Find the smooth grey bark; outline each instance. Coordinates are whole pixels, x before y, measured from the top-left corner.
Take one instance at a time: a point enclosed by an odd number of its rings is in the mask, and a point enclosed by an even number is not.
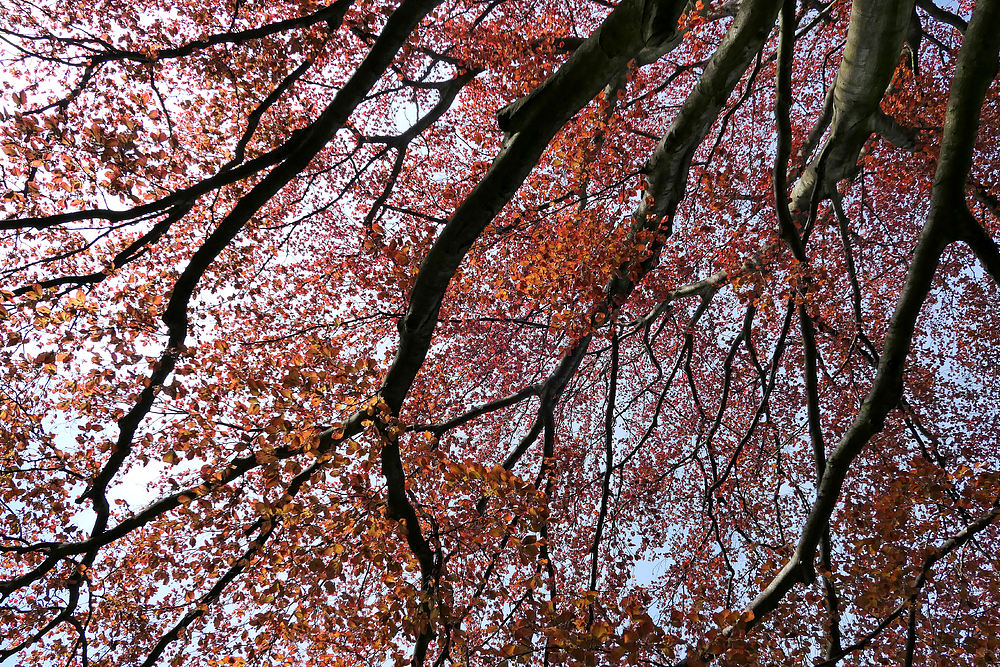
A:
[[[1000,50],[1000,0],[980,0],[976,6],[959,55],[946,114],[939,158],[933,186],[930,210],[916,246],[903,289],[891,319],[873,385],[851,425],[831,453],[818,487],[817,496],[800,536],[795,552],[780,572],[746,608],[754,615],[747,625],[747,630],[758,624],[775,610],[788,591],[798,583],[810,583],[813,579],[813,561],[825,528],[835,508],[851,465],[869,441],[882,429],[889,412],[897,405],[902,394],[904,365],[909,352],[918,316],[927,296],[942,253],[947,246],[961,238],[964,227],[954,222],[968,214],[965,187],[971,168],[981,109],[988,89],[997,73]]]
[[[480,182],[457,209],[422,262],[405,317],[399,323],[400,345],[380,392],[393,414],[397,414],[426,355],[447,286],[470,246],[514,194],[557,131],[599,91],[623,73],[629,61],[664,52],[674,40],[682,2],[625,2],[577,49],[565,65],[528,96],[503,109],[497,119],[506,136],[502,150]],[[700,79],[644,167],[647,178],[645,197],[634,215],[632,233],[661,228],[669,233],[670,221],[684,193],[693,154],[705,137],[741,78],[771,32],[781,1],[760,0],[743,2],[735,20]],[[415,553],[426,548],[417,516],[406,495],[405,478],[397,442],[390,442],[382,450],[382,470],[388,484],[388,516],[405,520],[408,540]],[[663,241],[655,242],[644,262],[620,266],[619,275],[608,284],[602,312],[607,314],[621,304],[642,277],[655,268]],[[554,370],[541,389],[540,414],[550,415],[554,403],[577,369],[592,339],[586,335]],[[511,467],[532,442],[532,438],[504,463]],[[414,657],[414,665],[423,662],[423,651]]]
[[[781,4],[781,0],[747,0],[741,4],[736,17],[716,51],[708,61],[703,75],[685,100],[673,121],[643,167],[647,183],[641,202],[634,212],[630,233],[659,230],[670,234],[672,217],[684,195],[693,155],[717,119],[739,81],[769,36]],[[604,321],[626,300],[641,280],[656,267],[665,240],[661,238],[650,243],[646,258],[621,265],[605,289],[605,295],[594,317]],[[592,341],[592,335],[586,335],[579,340],[542,384],[540,414],[557,400],[579,367]],[[670,300],[703,293],[725,278],[724,274],[718,274],[668,295]],[[510,470],[536,439],[540,431],[538,420],[528,435],[502,464]]]
[[[454,212],[423,260],[409,297],[408,309],[399,322],[399,346],[379,392],[393,416],[397,415],[426,357],[447,287],[470,247],[521,186],[556,133],[603,88],[624,74],[630,61],[664,50],[677,34],[677,21],[685,4],[682,0],[626,0],[574,51],[565,64],[528,95],[501,111],[497,120],[506,135],[503,147],[484,176]],[[406,542],[419,562],[424,588],[432,587],[436,568],[434,556],[406,490],[406,479],[397,438],[387,437],[380,453],[381,469],[387,485],[386,517],[402,521],[406,528]],[[429,626],[416,640],[412,663],[422,665],[434,631]]]
[[[647,59],[672,45],[677,31],[677,19],[685,4],[680,0],[629,0],[620,5],[555,74],[518,103],[512,131],[489,171],[453,215],[425,259],[411,294],[410,306],[400,325],[400,347],[380,392],[393,413],[397,414],[428,349],[442,299],[452,276],[474,241],[517,190],[557,131],[611,81],[622,75],[630,61]],[[368,58],[320,117],[300,134],[288,154],[280,153],[284,162],[245,196],[205,243],[175,288],[166,316],[174,333],[186,325],[186,314],[179,307],[193,289],[196,268],[206,267],[247,221],[251,213],[305,167],[375,82],[364,77],[379,76],[420,19],[437,4],[437,0],[415,0],[403,3],[391,17]],[[180,505],[185,495],[197,497],[214,487],[226,484],[260,463],[252,456],[236,459],[217,484],[203,484],[155,502],[134,518],[77,543],[31,545],[24,552],[45,550],[48,558],[25,575],[0,583],[0,595],[39,579],[67,555],[91,551],[114,540],[156,516]],[[425,586],[432,580],[436,566],[430,545],[422,534],[415,509],[406,497],[405,478],[395,438],[390,437],[382,452],[382,469],[387,485],[387,515],[405,521],[408,547],[418,560]],[[367,415],[359,411],[340,426],[328,428],[319,435],[319,452],[325,454],[343,439],[360,433]],[[116,218],[114,212],[88,211],[76,216],[63,216],[51,224],[90,217]],[[428,632],[418,637],[413,662],[421,663],[432,634]],[[289,448],[272,452],[277,460],[298,454]],[[112,475],[118,464],[108,466],[99,481]]]
[[[894,72],[907,36],[914,8],[914,0],[856,0],[852,5],[850,24],[844,54],[832,91],[832,112],[829,135],[819,155],[809,162],[792,191],[791,210],[808,210],[814,188],[819,186],[821,196],[838,182],[855,174],[859,154],[869,137],[876,132],[897,145],[912,147],[912,140],[907,132],[880,110],[879,105]]]
[[[503,110],[497,119],[507,137],[501,150],[481,180],[454,212],[422,262],[411,293],[406,314],[399,322],[400,340],[398,350],[380,392],[392,410],[397,413],[426,355],[445,291],[466,253],[485,228],[514,195],[556,133],[609,83],[623,72],[629,63],[652,51],[657,52],[672,41],[677,31],[677,19],[685,4],[682,0],[627,0],[618,6],[555,73],[528,95]]]

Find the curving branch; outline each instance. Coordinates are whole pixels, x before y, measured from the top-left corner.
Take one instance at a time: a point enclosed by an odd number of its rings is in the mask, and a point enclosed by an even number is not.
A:
[[[908,639],[905,665],[912,664],[913,652],[912,635],[918,599],[936,564],[971,541],[975,536],[990,527],[1000,515],[1000,510],[995,509],[979,517],[961,530],[951,536],[937,547],[934,551],[925,557],[918,575],[910,587],[912,591],[895,609],[878,623],[875,628],[845,648],[835,653],[814,667],[833,667],[849,655],[865,648],[896,620],[906,612],[908,616]]]
[[[438,2],[431,0],[407,0],[388,19],[385,27],[365,59],[317,119],[303,135],[301,142],[286,159],[243,196],[194,254],[176,282],[162,318],[168,329],[168,340],[158,364],[136,403],[118,422],[119,436],[114,452],[81,498],[93,499],[98,516],[94,526],[97,534],[104,530],[110,510],[105,495],[107,486],[131,451],[132,441],[140,424],[151,408],[156,394],[173,369],[183,349],[188,327],[188,305],[203,274],[257,212],[280,190],[299,174],[334,136],[390,64],[399,48],[405,43],[414,27]]]
[[[959,55],[949,100],[938,166],[935,175],[930,210],[916,246],[903,290],[892,316],[872,387],[850,426],[831,452],[817,490],[817,495],[801,533],[794,553],[779,573],[745,609],[750,617],[745,629],[750,629],[764,621],[796,583],[809,583],[814,579],[813,560],[852,463],[871,439],[882,429],[889,412],[898,404],[902,392],[904,367],[920,310],[929,293],[939,260],[946,247],[959,239],[960,229],[953,224],[955,210],[967,210],[965,187],[971,167],[981,110],[987,91],[997,72],[997,58],[1000,53],[1000,34],[994,28],[1000,21],[1000,0],[983,0],[977,4]],[[736,629],[731,625],[722,631],[728,635]],[[678,664],[688,665],[686,658]]]
[[[902,138],[910,136],[880,111],[879,105],[897,65],[913,14],[913,0],[860,0],[852,4],[850,25],[844,55],[832,89],[832,111],[823,114],[821,122],[829,118],[829,135],[820,152],[825,161],[824,168],[820,169],[820,157],[813,159],[805,168],[791,192],[791,210],[807,211],[815,188],[823,197],[840,181],[853,175],[860,152],[872,133],[879,132],[908,146],[912,142]]]

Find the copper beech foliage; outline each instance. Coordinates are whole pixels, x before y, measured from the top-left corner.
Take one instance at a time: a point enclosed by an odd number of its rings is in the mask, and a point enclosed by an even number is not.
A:
[[[137,1],[38,0],[0,3],[0,287],[0,659],[3,665],[590,665],[821,664],[986,665],[1000,660],[1000,447],[1000,250],[1000,96],[997,83],[1000,0],[722,0],[334,0]]]

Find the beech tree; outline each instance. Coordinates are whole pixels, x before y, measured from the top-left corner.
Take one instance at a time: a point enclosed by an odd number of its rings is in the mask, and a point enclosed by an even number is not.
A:
[[[221,3],[40,0],[2,3],[0,338],[0,661],[5,665],[590,665],[819,664],[988,665],[999,660],[1000,365],[1000,96],[997,85],[1000,1],[866,0],[398,0],[230,0]]]

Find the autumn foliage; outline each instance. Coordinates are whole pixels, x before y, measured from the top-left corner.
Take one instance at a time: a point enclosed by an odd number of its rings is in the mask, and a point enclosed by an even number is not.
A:
[[[1000,447],[1000,185],[1000,1],[866,0],[398,0],[245,0],[223,1],[41,0],[0,4],[0,661],[3,665],[382,666],[813,664],[991,665],[1000,660]]]

